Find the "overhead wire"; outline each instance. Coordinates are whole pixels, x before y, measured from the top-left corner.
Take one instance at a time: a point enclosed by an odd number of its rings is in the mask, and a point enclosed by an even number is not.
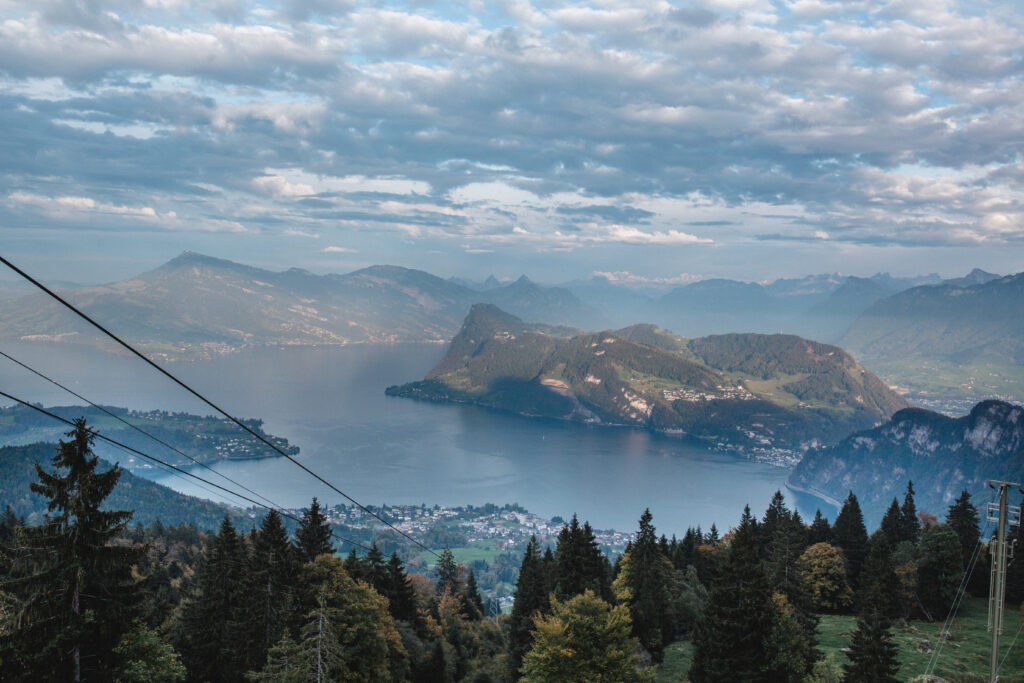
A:
[[[274,508],[242,494],[238,493],[216,483],[181,468],[103,434],[91,428],[87,428],[89,432],[98,438],[114,446],[157,463],[180,474],[197,480],[263,509],[275,511],[282,516],[301,523],[301,519],[286,510]],[[19,404],[34,410],[72,427],[77,426],[74,422],[56,414],[51,411],[8,393],[0,390],[0,395]],[[336,534],[332,531],[331,536],[350,545],[369,551],[369,547]]]
[[[215,403],[136,349],[125,341],[4,257],[0,255],[0,261],[15,272],[136,356],[213,409],[274,450],[326,486],[406,539],[439,559],[441,556],[418,539],[403,531],[368,507],[364,505],[258,433]]]
[[[176,453],[249,493],[260,498],[275,508],[280,508],[280,505],[211,467],[198,459],[185,453],[179,449],[109,410],[105,407],[96,403],[38,370],[0,350],[0,355],[81,400],[100,411]]]

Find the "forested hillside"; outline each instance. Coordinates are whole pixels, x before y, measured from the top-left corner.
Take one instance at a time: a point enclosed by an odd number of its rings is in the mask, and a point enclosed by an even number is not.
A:
[[[32,526],[8,509],[0,518],[0,660],[5,680],[221,681],[225,682],[330,680],[477,683],[580,681],[765,681],[822,682],[907,681],[928,671],[948,680],[975,680],[985,673],[973,596],[987,595],[988,559],[977,508],[966,490],[938,518],[918,513],[912,486],[892,504],[877,530],[869,535],[856,494],[849,492],[834,523],[818,514],[808,525],[777,492],[760,518],[747,507],[729,530],[689,528],[680,536],[659,535],[649,510],[622,554],[611,558],[597,543],[590,525],[573,517],[546,549],[532,538],[522,554],[511,613],[500,614],[480,596],[474,573],[460,566],[447,548],[436,552],[429,575],[411,573],[398,553],[386,558],[375,543],[337,558],[337,541],[315,499],[291,535],[276,511],[268,511],[248,535],[224,517],[215,533],[201,533],[193,527],[135,526],[132,511],[118,511],[111,497],[126,473],[108,469],[91,454],[87,431],[76,431],[31,485],[49,504],[51,515],[46,524]],[[1021,683],[1024,650],[1001,649],[1000,681]],[[1007,599],[1012,607],[1024,600],[1024,566],[1016,563],[1008,570]],[[1011,630],[1023,622],[1011,607],[1005,627]],[[1024,542],[1024,529],[1015,528],[1014,540]]]

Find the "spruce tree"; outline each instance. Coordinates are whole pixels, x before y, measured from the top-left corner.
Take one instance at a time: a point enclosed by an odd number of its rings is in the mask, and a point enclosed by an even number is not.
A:
[[[183,609],[184,638],[179,648],[192,679],[231,682],[241,680],[247,664],[248,620],[253,599],[247,590],[249,583],[246,570],[249,565],[244,539],[238,535],[228,516],[224,517],[217,535],[211,539],[201,560],[195,589]]]
[[[894,497],[889,507],[883,517],[880,524],[880,529],[885,535],[890,546],[894,547],[904,539],[904,532],[901,509],[898,500]]]
[[[672,590],[674,586],[674,571],[670,562],[661,552],[649,510],[645,510],[640,519],[638,533],[628,551],[624,554],[619,575],[615,582],[615,592],[619,602],[629,606],[634,632],[643,647],[647,649],[655,661],[661,661],[665,647],[673,637],[674,616],[672,612]]]
[[[539,546],[535,536],[531,536],[520,567],[512,609],[509,621],[509,651],[512,673],[517,673],[521,665],[523,657],[530,647],[534,615],[547,609],[548,605],[548,592],[541,559],[539,555]]]
[[[965,488],[954,503],[948,507],[947,523],[957,536],[959,542],[963,564],[963,568],[966,572],[969,563],[974,554],[981,537],[979,516],[977,509],[971,502],[971,495]]]
[[[363,559],[363,565],[365,569],[365,579],[373,588],[379,592],[383,592],[386,579],[386,563],[383,555],[378,548],[376,543],[373,543]]]
[[[921,604],[927,612],[928,619],[939,619],[943,618],[955,599],[962,576],[962,563],[959,541],[954,531],[946,524],[937,524],[927,527],[921,537],[918,558],[918,593]]]
[[[50,515],[41,527],[18,527],[12,576],[1,587],[15,599],[15,608],[8,618],[9,631],[0,642],[0,652],[5,678],[16,680],[101,680],[111,678],[117,663],[114,650],[131,624],[137,609],[139,591],[130,571],[144,550],[111,543],[125,529],[132,512],[99,509],[120,478],[122,470],[116,465],[104,472],[97,471],[99,460],[92,451],[94,435],[79,418],[52,458],[52,473],[35,464],[38,481],[30,484],[31,491],[45,498]]]
[[[808,529],[807,538],[807,542],[808,546],[814,545],[818,543],[829,543],[831,540],[831,529],[828,519],[822,516],[820,509],[817,509],[813,520]]]
[[[468,573],[465,589],[464,613],[470,620],[479,621],[485,614],[485,609],[475,577],[474,573],[471,569]]]
[[[914,499],[914,491],[912,481],[908,480],[904,501],[900,511],[901,529],[901,540],[916,544],[920,541],[921,528]]]
[[[711,593],[704,619],[698,624],[694,639],[694,657],[689,676],[692,683],[732,683],[736,681],[763,681],[776,680],[776,653],[772,640],[775,612],[771,591],[758,557],[756,527],[748,506],[732,538],[721,574]]]
[[[610,582],[606,568],[606,560],[588,522],[580,526],[576,515],[573,515],[571,522],[560,531],[555,552],[555,573],[554,592],[558,598],[564,600],[584,592],[589,589],[602,598],[609,597]]]
[[[249,589],[246,625],[250,633],[248,644],[250,651],[247,665],[251,668],[256,667],[265,660],[268,649],[280,639],[290,615],[291,605],[291,589],[298,567],[293,546],[289,542],[288,537],[280,516],[275,510],[270,510],[264,518],[254,536],[248,574]]]
[[[367,580],[369,574],[366,566],[364,562],[358,555],[354,546],[342,564],[344,569],[352,579]]]
[[[320,554],[334,554],[334,548],[331,541],[332,534],[330,525],[323,513],[316,497],[314,497],[310,507],[303,512],[300,524],[295,536],[295,543],[300,552],[302,561],[309,562],[313,560]]]
[[[851,586],[856,590],[859,576],[867,551],[867,545],[868,537],[859,503],[854,493],[850,491],[840,512],[837,516],[832,530],[833,544],[842,550],[847,563],[847,577]]]
[[[892,639],[890,628],[895,614],[899,611],[897,595],[899,588],[899,583],[894,570],[889,542],[885,533],[879,529],[871,538],[869,551],[862,574],[862,584],[856,598],[858,615],[857,626],[847,656],[851,661],[844,666],[847,680],[883,683],[897,683],[898,662],[896,656],[897,648]]]
[[[405,570],[404,564],[396,552],[393,552],[386,567],[386,580],[382,594],[389,600],[389,611],[394,619],[404,621],[411,625],[419,632],[422,628],[422,620],[419,614],[415,592]]]

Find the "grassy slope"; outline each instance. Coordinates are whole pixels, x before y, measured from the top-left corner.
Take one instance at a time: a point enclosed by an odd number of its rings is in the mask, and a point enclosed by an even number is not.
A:
[[[990,636],[987,630],[987,601],[983,599],[971,599],[964,602],[951,629],[953,639],[943,645],[934,673],[952,683],[982,683],[987,680]],[[894,636],[899,648],[900,672],[898,676],[901,680],[910,681],[924,672],[932,655],[916,650],[926,639],[934,648],[942,624],[912,621],[906,627],[894,629]],[[1005,613],[1004,632],[1001,647],[1001,657],[1009,653],[1000,672],[1000,683],[1024,683],[1024,633],[1019,636],[1011,651],[1009,646],[1024,622],[1020,611],[1009,609]],[[838,650],[849,645],[852,634],[856,627],[855,620],[852,616],[822,615],[819,630],[819,650],[823,656],[835,651],[838,662],[845,663],[848,659]],[[667,648],[665,660],[658,671],[658,682],[683,681],[692,660],[692,643],[678,642]]]

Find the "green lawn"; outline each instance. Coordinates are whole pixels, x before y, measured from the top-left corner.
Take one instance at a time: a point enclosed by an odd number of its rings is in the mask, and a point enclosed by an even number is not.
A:
[[[952,640],[944,642],[933,673],[951,683],[984,683],[988,678],[990,635],[987,630],[987,601],[983,599],[971,599],[964,602],[951,629]],[[893,634],[898,645],[901,667],[899,678],[907,682],[924,673],[932,656],[926,650],[935,648],[942,624],[914,620],[905,626],[894,627]],[[1000,683],[1024,683],[1024,632],[1019,637],[1011,650],[1010,645],[1022,627],[1022,617],[1019,611],[1008,609],[1005,615],[1004,629],[1000,658],[1007,656],[1000,672]],[[819,650],[823,656],[835,651],[838,662],[845,663],[847,658],[837,650],[848,646],[855,627],[855,618],[850,616],[822,615],[818,632]],[[678,641],[667,648],[664,661],[658,671],[657,682],[686,681],[685,675],[692,660],[692,643]]]

